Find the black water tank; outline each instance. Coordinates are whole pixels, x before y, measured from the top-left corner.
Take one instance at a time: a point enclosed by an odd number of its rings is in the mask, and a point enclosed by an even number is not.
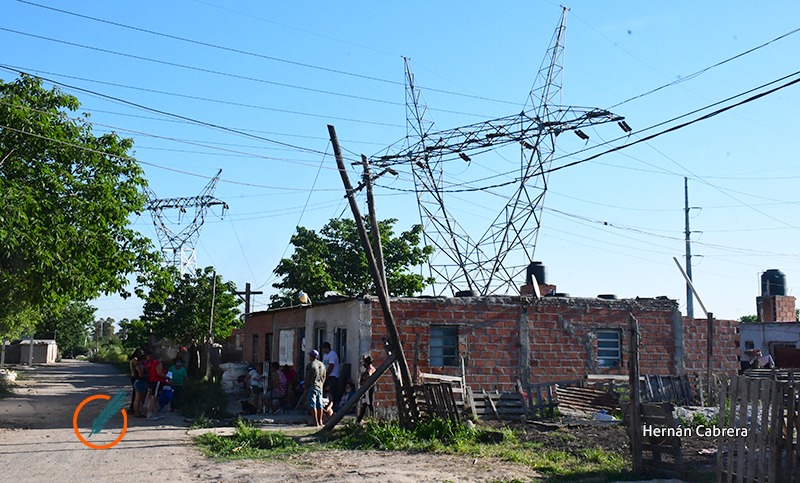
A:
[[[526,285],[533,285],[533,277],[535,277],[537,284],[546,284],[546,269],[542,262],[537,261],[533,261],[528,265],[526,273]]]
[[[784,273],[777,269],[770,269],[761,274],[761,290],[762,296],[773,295],[786,295],[786,281]]]
[[[458,298],[467,297],[477,297],[481,294],[476,290],[461,290],[463,291],[458,291],[454,293],[455,297],[460,297]]]

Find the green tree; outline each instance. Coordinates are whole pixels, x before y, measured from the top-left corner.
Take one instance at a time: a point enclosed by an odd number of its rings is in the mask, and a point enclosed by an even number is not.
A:
[[[336,291],[350,296],[376,292],[354,220],[346,219],[331,219],[318,233],[300,226],[290,240],[295,249],[291,257],[282,259],[273,272],[283,279],[272,286],[281,291],[271,297],[271,307],[279,307],[297,303],[297,293],[304,290],[313,300],[322,299],[326,291]],[[395,237],[394,230],[396,219],[388,219],[379,222],[389,292],[391,296],[411,296],[422,291],[425,287],[433,283],[433,279],[410,272],[411,268],[426,262],[433,251],[433,247],[421,247],[422,225],[415,225]]]
[[[148,298],[145,303],[142,319],[146,324],[152,324],[153,331],[157,336],[170,339],[182,345],[206,345],[209,341],[208,336],[213,292],[214,307],[212,333],[214,341],[227,338],[234,328],[240,327],[238,300],[234,292],[236,288],[232,282],[225,283],[220,275],[216,275],[216,282],[214,290],[214,270],[210,266],[202,270],[198,268],[194,274],[185,274],[170,286],[164,279],[151,288]],[[200,374],[208,375],[208,362],[206,350],[201,350]],[[173,269],[172,274],[177,275]]]
[[[41,323],[37,330],[38,334],[45,333],[52,334],[56,341],[60,353],[66,357],[73,357],[87,352],[87,344],[94,321],[94,313],[96,309],[85,302],[72,302],[56,312],[48,311],[43,314]]]
[[[130,320],[126,319],[122,319],[119,323],[119,330],[116,337],[122,342],[125,347],[130,349],[143,348],[148,347],[149,337],[151,330],[151,325],[141,320],[137,319]]]
[[[0,233],[0,335],[11,338],[30,328],[30,318],[48,311],[56,312],[73,302],[89,300],[99,295],[119,292],[126,296],[129,276],[158,270],[159,255],[148,238],[129,228],[129,217],[143,208],[146,198],[142,189],[146,183],[138,163],[127,154],[134,143],[113,133],[94,136],[88,114],[75,114],[80,105],[77,99],[54,88],[50,90],[43,88],[41,80],[24,75],[12,82],[0,81]]]
[[[211,309],[213,274],[213,268],[207,267],[192,274],[188,273],[177,279],[173,287],[157,287],[151,291],[151,297],[146,300],[142,318],[143,324],[152,324],[153,331],[157,336],[171,339],[181,344],[197,343],[204,341],[208,332]],[[218,273],[216,283],[213,324],[213,336],[215,340],[223,339],[229,336],[233,329],[239,327],[239,301],[234,293],[235,285],[223,282],[222,278]],[[169,294],[164,297],[165,290]]]
[[[739,321],[745,323],[753,323],[758,322],[758,316],[756,315],[744,315],[739,318]]]

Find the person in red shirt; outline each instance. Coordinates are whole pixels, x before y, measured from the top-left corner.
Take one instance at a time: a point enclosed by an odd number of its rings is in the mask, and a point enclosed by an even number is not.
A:
[[[145,364],[145,368],[147,373],[148,383],[146,406],[149,420],[156,420],[164,418],[159,415],[159,399],[164,386],[167,382],[166,373],[160,359],[154,356],[153,352],[149,352]]]

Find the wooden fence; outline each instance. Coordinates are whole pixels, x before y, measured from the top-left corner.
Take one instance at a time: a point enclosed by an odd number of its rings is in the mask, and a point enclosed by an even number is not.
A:
[[[674,406],[669,402],[662,403],[640,403],[640,421],[641,445],[637,448],[632,448],[632,451],[641,453],[643,466],[653,475],[663,475],[682,479],[686,477],[686,472],[681,450],[681,438],[679,434],[677,422],[673,416]],[[629,434],[635,430],[631,422],[631,404],[626,402],[622,404],[623,418],[626,422],[626,427]],[[631,437],[632,443],[636,438]]]
[[[730,377],[722,376],[716,384],[719,403],[719,416],[716,428],[718,432],[717,482],[766,482],[770,483],[800,481],[800,466],[798,462],[798,406],[797,398],[800,393],[800,386],[793,382],[782,382],[769,379],[734,376]]]

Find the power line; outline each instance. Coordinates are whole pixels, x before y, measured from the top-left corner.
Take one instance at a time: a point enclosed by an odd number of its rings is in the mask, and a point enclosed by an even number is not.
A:
[[[663,85],[651,90],[620,102],[608,108],[610,110],[624,104],[659,91],[665,88],[682,83],[695,78],[714,68],[725,64],[742,57],[767,46],[782,39],[790,36],[800,31],[800,27],[779,36],[771,40],[745,51],[697,71],[682,78]]]
[[[404,105],[398,102],[360,96],[296,85],[278,82],[259,78],[215,70],[203,67],[194,66],[137,55],[68,41],[15,30],[0,26],[0,30],[15,34],[52,42],[123,57],[148,62],[200,72],[254,82],[328,95],[392,105]]]
[[[146,106],[137,103],[87,89],[74,86],[39,76],[34,76],[25,72],[5,66],[0,64],[0,68],[21,74],[37,77],[50,83],[78,91],[87,93],[144,110],[180,119],[204,126],[209,127],[247,137],[264,141],[282,146],[289,147],[302,151],[317,153],[321,153],[320,151],[264,137],[208,122]]]
[[[213,177],[206,175],[191,172],[144,161],[125,155],[120,155],[90,148],[85,146],[30,132],[25,131],[8,126],[0,124],[0,128],[21,134],[65,145],[86,151],[106,156],[135,161],[140,164],[195,177],[206,179],[212,179]],[[307,192],[309,190],[302,188],[294,188],[279,186],[275,186],[221,179],[220,182],[243,186],[274,190],[295,191]],[[317,189],[317,191],[338,191],[332,188],[330,189]]]
[[[175,119],[171,119],[160,117],[139,115],[130,113],[125,113],[116,111],[112,111],[83,106],[88,112],[114,115],[133,118],[165,122],[185,124],[192,124],[188,122]],[[327,137],[272,131],[249,129],[239,127],[235,127],[237,130],[256,133],[299,138],[315,140],[328,140]],[[343,140],[343,142],[354,144],[376,145],[383,146],[383,143],[373,141]],[[235,145],[241,147],[260,147],[252,145]],[[205,141],[210,144],[226,144],[224,143],[213,143],[210,141]]]
[[[51,72],[35,69],[27,69],[23,67],[0,65],[0,68],[17,73],[24,73],[33,72],[41,74],[58,76],[70,79],[128,89],[193,100],[254,109],[274,112],[333,120],[399,128],[405,127],[398,124],[385,123],[377,121],[371,121],[318,114],[239,102],[223,100],[180,93],[171,92],[143,87],[110,82]],[[64,86],[68,85],[56,82],[38,75],[37,77],[48,80],[48,82]],[[246,132],[261,132],[254,130],[237,129]],[[183,122],[196,123],[184,120]]]
[[[15,34],[99,52],[142,61],[210,74],[242,80],[266,84],[286,88],[351,99],[404,107],[405,104],[399,102],[351,94],[280,82],[202,67],[164,60],[87,45],[16,30],[0,26],[0,30]],[[459,115],[485,118],[487,115],[470,113],[458,111],[435,109],[440,112]]]
[[[310,162],[288,158],[283,158],[252,153],[211,145],[195,140],[190,140],[159,135],[155,134],[107,124],[89,121],[83,118],[76,118],[67,116],[66,118],[75,121],[87,123],[93,126],[99,126],[115,130],[110,132],[120,132],[134,134],[147,137],[196,146],[231,153],[239,156],[286,162],[293,164],[310,166]],[[0,100],[0,104],[7,105],[13,107],[19,107],[49,116],[59,117],[59,114],[33,108],[28,106]],[[235,144],[225,143],[217,143],[219,144],[236,146]],[[149,148],[152,149],[158,149],[167,150],[166,148]],[[200,152],[200,154],[213,154],[211,153],[204,153]]]
[[[212,43],[165,33],[78,13],[65,10],[24,0],[17,0],[18,2],[64,14],[139,32],[179,41],[239,54],[301,67],[312,69],[398,86],[404,86],[403,82],[335,69],[303,62],[290,60]],[[428,91],[469,98],[513,105],[517,105],[518,103],[510,101],[491,98],[446,90],[427,87],[422,87]]]

